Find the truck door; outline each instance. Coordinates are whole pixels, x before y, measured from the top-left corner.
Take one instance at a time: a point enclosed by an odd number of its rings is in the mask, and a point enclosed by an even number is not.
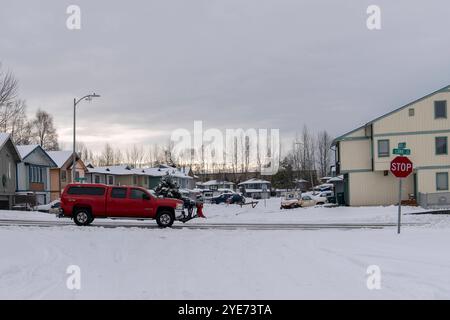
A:
[[[130,188],[129,199],[128,198],[130,216],[137,217],[154,217],[154,208],[151,197],[144,191],[140,189],[136,188]]]
[[[128,204],[127,194],[128,188],[124,187],[111,187],[110,190],[109,198],[107,201],[107,215],[111,217],[125,217],[130,216]]]

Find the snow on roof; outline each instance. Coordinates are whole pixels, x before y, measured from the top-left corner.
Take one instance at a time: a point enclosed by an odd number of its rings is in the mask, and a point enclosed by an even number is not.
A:
[[[60,168],[66,163],[69,158],[72,158],[73,152],[71,151],[47,151],[48,154],[56,164],[58,168]]]
[[[16,147],[22,159],[26,158],[26,157],[38,147],[40,146],[38,145],[18,145]]]
[[[336,182],[340,182],[344,180],[344,179],[343,175],[341,175],[336,177],[330,178],[327,182],[327,183]]]
[[[226,181],[214,180],[210,180],[208,181],[207,181],[201,184],[204,186],[219,185],[234,185],[234,183],[232,182]]]
[[[3,145],[7,142],[10,137],[10,134],[8,133],[4,133],[0,132],[0,148],[4,146]]]
[[[88,168],[89,173],[109,174],[116,175],[138,175],[149,176],[160,177],[164,176],[168,174],[175,177],[191,179],[193,178],[183,173],[179,170],[175,168],[168,166],[161,165],[161,166],[153,168],[132,168],[126,165],[120,165],[118,166],[108,166],[100,167]]]
[[[3,147],[11,137],[9,133],[6,133],[0,132],[0,149],[4,148]],[[13,147],[15,150],[16,151],[18,160],[21,161],[21,157],[19,152],[15,144],[11,140]]]
[[[88,168],[88,172],[91,173],[109,174],[116,175],[126,175],[139,174],[136,170],[129,167],[130,166],[122,165],[119,165],[115,166],[106,166],[100,167]]]
[[[248,180],[238,184],[238,185],[251,184],[270,184],[270,182],[265,180],[253,178]]]

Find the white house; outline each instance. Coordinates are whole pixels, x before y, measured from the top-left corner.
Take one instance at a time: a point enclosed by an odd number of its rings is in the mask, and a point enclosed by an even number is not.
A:
[[[211,180],[201,183],[202,182],[197,183],[197,186],[202,189],[208,189],[206,190],[216,191],[221,189],[232,190],[234,189],[234,183],[232,182],[221,180]]]
[[[425,207],[450,207],[449,177],[450,167],[450,157],[448,151],[448,138],[450,134],[450,119],[448,113],[448,102],[450,98],[450,85],[436,91],[392,111],[340,136],[333,141],[336,153],[336,174],[344,176],[344,192],[345,204],[354,206],[375,205],[389,205],[398,203],[398,180],[390,172],[390,161],[394,158],[393,149],[397,147],[399,143],[406,143],[406,147],[411,150],[410,158],[414,166],[414,172],[403,183],[403,201],[414,195],[419,204]]]
[[[270,197],[271,185],[272,184],[268,181],[260,179],[253,178],[238,184],[240,191],[247,197],[251,197],[255,199],[257,199],[261,198],[265,196]]]

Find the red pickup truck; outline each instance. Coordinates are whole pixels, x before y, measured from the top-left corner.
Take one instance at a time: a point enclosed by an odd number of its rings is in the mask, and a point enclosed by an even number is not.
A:
[[[128,186],[109,186],[101,184],[69,184],[65,188],[61,196],[61,209],[60,217],[71,217],[77,225],[82,226],[91,224],[95,218],[145,219],[156,219],[158,225],[163,228],[170,227],[177,218],[184,215],[183,209],[184,205],[182,200],[166,198],[159,198],[154,196],[144,188]]]

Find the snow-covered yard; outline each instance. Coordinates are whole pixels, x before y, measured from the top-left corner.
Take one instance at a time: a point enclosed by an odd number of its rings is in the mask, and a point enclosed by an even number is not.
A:
[[[144,299],[249,299],[356,298],[381,299],[422,298],[431,299],[450,298],[450,257],[447,252],[450,241],[450,215],[403,215],[404,222],[431,222],[424,226],[404,227],[401,235],[397,235],[394,228],[378,230],[281,230],[277,231],[257,230],[214,230],[112,228],[81,228],[74,226],[46,227],[0,226],[0,298],[51,299],[131,298]],[[278,199],[271,199],[265,208],[262,201],[256,209],[233,206],[206,206],[205,211],[209,218],[205,220],[196,220],[191,223],[234,222],[298,222],[302,223],[341,222],[394,222],[396,218],[396,207],[379,208],[315,208],[280,211]],[[71,264],[81,267],[81,290],[69,290],[66,285],[67,269]],[[381,271],[381,289],[368,290],[367,285],[367,267],[377,264]],[[0,218],[56,219],[46,214],[1,211]],[[405,208],[404,212],[420,211],[416,208]]]

